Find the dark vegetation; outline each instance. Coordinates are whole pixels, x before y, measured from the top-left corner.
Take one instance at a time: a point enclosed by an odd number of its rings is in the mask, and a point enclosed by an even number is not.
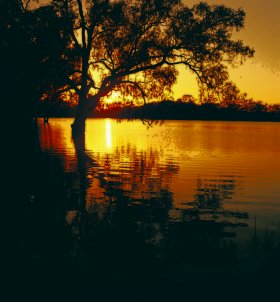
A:
[[[240,105],[233,103],[222,107],[220,103],[205,101],[207,102],[197,103],[193,101],[185,101],[181,98],[176,101],[172,101],[168,100],[159,102],[151,102],[144,105],[134,105],[133,102],[117,102],[98,107],[95,112],[90,115],[90,117],[106,118],[127,119],[176,120],[210,120],[255,121],[280,121],[280,107],[278,104],[272,105],[265,104],[262,102],[258,102],[251,100]],[[75,113],[75,107],[63,102],[42,102],[37,108],[36,116],[41,117],[73,117]]]
[[[1,92],[5,107],[7,106],[9,112],[16,114],[21,123],[25,123],[31,120],[34,115],[39,100],[46,94],[55,96],[60,87],[66,84],[66,75],[68,70],[72,63],[68,55],[67,43],[69,42],[69,36],[63,31],[64,25],[51,6],[44,6],[34,10],[30,10],[28,5],[25,5],[26,1],[12,0],[8,1],[0,0],[0,16],[1,32],[0,36],[1,66],[3,75],[1,84],[3,88]]]
[[[183,102],[180,100],[176,101],[169,101],[155,102],[147,104],[143,107],[142,106],[136,107],[132,106],[122,107],[117,104],[110,106],[105,110],[97,111],[94,116],[99,117],[125,118],[132,119],[140,118],[162,120],[160,119],[187,120],[192,120],[196,119],[201,120],[222,120],[245,121],[280,121],[280,110],[279,106],[267,106],[260,103],[253,103],[251,111],[245,108],[234,106],[222,107],[218,104],[208,102],[200,104],[196,104],[192,102]]]

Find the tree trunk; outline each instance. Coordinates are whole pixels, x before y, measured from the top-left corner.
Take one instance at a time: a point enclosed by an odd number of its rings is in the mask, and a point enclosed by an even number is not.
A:
[[[72,130],[72,136],[73,138],[82,137],[85,133],[85,123],[86,119],[82,117],[78,117],[76,116],[72,125],[71,124]]]
[[[71,124],[72,130],[72,134],[73,138],[81,137],[84,136],[85,132],[85,124],[87,116],[86,111],[87,100],[85,96],[81,95],[80,94],[78,106],[77,107],[74,121],[72,125]]]
[[[72,130],[72,134],[73,138],[81,137],[84,136],[85,132],[85,126],[87,117],[95,110],[98,105],[100,99],[100,95],[95,95],[88,98],[86,97],[82,98],[82,96],[80,96],[79,103],[77,107],[77,109],[74,121],[72,125],[71,124]]]

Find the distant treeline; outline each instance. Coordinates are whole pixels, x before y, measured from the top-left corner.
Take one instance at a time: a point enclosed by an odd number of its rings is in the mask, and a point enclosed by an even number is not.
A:
[[[37,105],[35,109],[34,116],[37,117],[74,117],[76,109],[76,106],[71,103],[62,101],[58,99],[59,100],[53,101],[55,100],[50,100],[40,101]]]
[[[248,103],[242,107],[235,104],[231,104],[224,106],[221,104],[209,102],[205,102],[198,104],[192,101],[187,102],[180,100],[174,101],[169,100],[158,102],[154,102],[148,103],[142,106],[136,106],[131,102],[124,103],[120,102],[113,103],[101,106],[90,117],[141,119],[154,119],[161,120],[166,119],[189,120],[197,119],[202,120],[233,120],[256,121],[280,121],[280,104],[270,105],[255,101]],[[58,102],[56,103],[41,103],[38,107],[37,116],[62,117],[72,117],[75,113],[75,107],[62,102]]]
[[[134,106],[128,103],[124,108],[120,103],[113,103],[105,109],[102,108],[95,112],[94,116],[99,117],[129,118],[162,119],[167,119],[190,120],[194,119],[207,120],[222,120],[269,121],[280,121],[280,105],[270,105],[255,101],[245,102],[242,107],[236,104],[230,104],[224,105],[219,103],[205,102],[199,104],[192,101],[186,102],[180,99],[176,101],[165,100],[167,101],[147,103],[145,106]]]
[[[176,102],[168,101],[157,102],[146,104],[145,106],[137,107],[115,108],[97,112],[95,116],[105,117],[126,118],[165,119],[191,120],[195,119],[204,120],[238,120],[259,121],[257,120],[266,121],[280,121],[280,110],[271,111],[266,107],[256,107],[255,110],[251,111],[233,106],[223,107],[217,104],[209,103],[198,104],[192,103],[186,103],[178,101]]]

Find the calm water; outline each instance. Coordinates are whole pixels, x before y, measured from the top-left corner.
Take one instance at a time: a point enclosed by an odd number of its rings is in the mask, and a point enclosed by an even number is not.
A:
[[[50,119],[49,124],[38,121],[38,141],[30,158],[31,165],[26,182],[25,228],[22,237],[22,253],[29,259],[56,259],[69,263],[84,275],[89,285],[101,286],[108,283],[127,286],[159,284],[179,284],[183,282],[226,273],[240,279],[268,270],[275,265],[275,250],[279,251],[280,209],[280,123],[182,121],[168,121],[150,126],[139,121],[128,122],[109,119],[88,119],[85,143],[74,143],[71,138],[71,119]]]

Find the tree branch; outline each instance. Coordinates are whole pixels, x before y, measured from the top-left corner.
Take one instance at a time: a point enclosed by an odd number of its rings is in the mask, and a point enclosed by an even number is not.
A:
[[[74,89],[77,94],[79,95],[80,94],[80,90],[74,82],[75,81],[71,80],[68,76],[66,79],[68,83],[68,84],[70,87],[70,88]]]
[[[32,0],[27,0],[24,4],[24,1],[22,0],[20,1],[20,5],[23,11],[26,11],[27,10],[29,5]]]
[[[140,67],[133,69],[124,71],[117,74],[116,75],[115,77],[117,78],[121,78],[121,77],[133,74],[144,71],[149,70],[153,70],[161,66],[166,63],[166,57],[167,56],[163,55],[162,59],[159,63],[147,65],[142,67]]]
[[[86,23],[84,15],[83,8],[82,0],[77,0],[78,7],[79,13],[81,20],[82,36],[82,40],[83,48],[85,49],[87,48],[86,39],[86,29],[87,31]]]
[[[103,64],[105,67],[106,68],[111,72],[114,70],[110,67],[109,66],[105,61],[107,61],[105,59],[101,59],[97,61],[90,62],[90,65],[101,64]]]
[[[70,30],[70,34],[72,38],[73,39],[76,46],[80,50],[81,50],[81,46],[78,41],[75,35],[74,29],[75,31],[75,27],[72,23],[72,21],[69,14],[69,1],[67,0],[65,1],[64,2],[64,6],[66,14],[67,19],[69,23],[70,23],[72,24],[68,25]]]
[[[59,95],[63,93],[71,90],[72,89],[69,85],[69,87],[62,89],[56,91],[55,94],[55,95]]]
[[[146,105],[146,95],[144,91],[139,84],[139,83],[129,80],[123,80],[125,81],[120,81],[117,85],[123,84],[127,84],[125,83],[133,85],[140,91],[145,105]]]
[[[99,87],[95,86],[95,83],[93,79],[92,79],[88,74],[87,79],[91,84],[91,87],[89,88],[99,89]],[[80,70],[73,70],[72,74],[73,74],[77,73],[82,74],[82,71]]]

